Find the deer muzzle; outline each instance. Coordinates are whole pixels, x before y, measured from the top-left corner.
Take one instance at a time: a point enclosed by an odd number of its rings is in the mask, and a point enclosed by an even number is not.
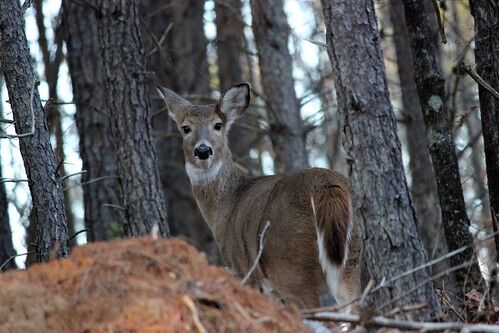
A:
[[[213,155],[213,151],[211,147],[206,146],[205,144],[200,144],[194,151],[194,156],[198,157],[199,159],[204,160],[208,159],[210,155]]]

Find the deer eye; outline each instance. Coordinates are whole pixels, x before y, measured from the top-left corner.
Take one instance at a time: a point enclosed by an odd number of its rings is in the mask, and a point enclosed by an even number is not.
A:
[[[214,125],[214,129],[218,131],[221,130],[221,129],[223,125],[222,123],[217,123]]]
[[[184,133],[185,134],[189,134],[187,133],[191,132],[191,128],[188,126],[183,126],[181,127]]]

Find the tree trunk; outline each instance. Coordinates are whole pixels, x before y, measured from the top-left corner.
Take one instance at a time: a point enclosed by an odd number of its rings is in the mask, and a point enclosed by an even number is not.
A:
[[[12,237],[9,218],[8,207],[8,200],[4,183],[0,182],[0,267],[7,260],[12,256],[16,254],[13,245],[12,241]],[[9,269],[13,269],[17,268],[15,260],[10,260],[4,267],[2,271]],[[1,93],[3,85],[3,76],[1,72],[1,66],[0,68],[0,98],[1,100]],[[2,101],[0,100],[0,115],[0,119],[3,118],[2,105]],[[0,180],[2,177],[2,164],[0,160]],[[1,150],[0,155],[1,157]]]
[[[171,0],[165,2],[151,1],[141,1],[141,13],[143,32],[146,48],[149,54],[147,59],[149,72],[154,70],[156,79],[151,81],[151,87],[160,84],[180,93],[200,97],[209,97],[210,90],[207,54],[207,43],[203,27],[204,0],[175,1]],[[164,108],[164,103],[155,93],[153,100],[154,118],[154,128],[159,159],[159,166],[162,185],[168,199],[169,217],[172,235],[181,235],[189,238],[198,249],[207,253],[210,262],[219,262],[220,258],[216,244],[210,230],[201,215],[193,196],[190,182],[185,171],[182,140],[174,122],[168,117],[166,112],[156,113]],[[165,38],[158,51],[157,47],[162,37]]]
[[[217,57],[218,73],[220,92],[222,95],[234,85],[243,82],[243,76],[241,58],[244,41],[244,22],[241,15],[241,11],[242,5],[241,0],[230,0],[215,3],[217,38]],[[250,108],[243,118],[232,125],[229,135],[229,142],[230,148],[235,160],[250,172],[256,171],[256,164],[249,154],[250,150],[257,139],[257,132],[258,126],[254,108]]]
[[[50,103],[58,101],[57,87],[58,83],[60,66],[64,58],[63,49],[63,43],[62,32],[59,27],[54,31],[55,37],[55,52],[54,59],[51,59],[48,43],[46,37],[46,30],[44,22],[43,7],[43,0],[34,1],[35,15],[39,35],[38,42],[42,55],[44,67],[44,72],[45,80],[48,86],[49,98],[46,109],[50,134],[55,137],[55,151],[56,161],[58,165],[58,176],[64,178],[66,175],[64,147],[64,140],[61,115],[60,110],[56,105]],[[69,191],[64,191],[65,210],[68,229],[68,233],[71,235],[75,233],[74,217],[72,210],[72,201]],[[76,237],[70,241],[70,246],[76,246]]]
[[[406,271],[408,267],[414,267],[426,263],[426,258],[417,228],[417,221],[413,210],[402,162],[400,143],[396,133],[396,120],[390,103],[373,0],[342,1],[338,0],[322,0],[326,26],[326,35],[328,50],[334,73],[339,110],[344,118],[345,147],[354,197],[353,209],[359,221],[364,240],[364,248],[367,267],[370,276],[378,282],[385,278],[395,276]],[[433,315],[440,316],[440,307],[437,301],[435,292],[431,284],[426,284],[412,293],[398,300],[394,299],[429,278],[428,270],[422,270],[410,276],[393,282],[392,286],[373,295],[375,301],[379,306],[392,302],[391,306],[399,306],[416,303],[427,303],[430,307],[415,315],[420,319],[428,319]]]
[[[16,133],[21,134],[30,133],[34,124],[34,133],[20,138],[20,148],[29,182],[30,191],[32,196],[34,217],[37,225],[36,249],[38,262],[49,261],[52,251],[58,248],[58,256],[68,256],[67,231],[62,183],[61,179],[57,177],[57,166],[54,153],[51,147],[47,123],[42,108],[37,88],[37,80],[31,64],[31,59],[24,28],[24,21],[19,2],[15,0],[2,0],[0,4],[0,59],[4,72],[15,123]]]
[[[122,211],[105,205],[119,205],[119,184],[117,178],[115,156],[110,135],[111,128],[110,117],[105,98],[104,75],[98,37],[96,12],[91,8],[65,0],[63,4],[63,21],[67,50],[67,58],[72,83],[74,100],[76,105],[76,123],[79,135],[80,153],[83,164],[83,169],[87,172],[82,176],[85,217],[85,227],[89,229],[86,240],[91,241],[109,240],[119,235],[118,231],[123,224],[124,216]]]
[[[99,9],[98,28],[101,54],[103,58],[103,68],[106,97],[110,115],[111,131],[120,185],[121,202],[125,215],[124,233],[128,236],[142,235],[150,233],[154,225],[158,225],[161,236],[169,235],[166,208],[158,174],[156,152],[153,142],[149,102],[148,104],[144,51],[139,30],[138,1],[114,0],[99,0],[96,4]]]
[[[470,246],[468,249],[450,258],[452,266],[463,264],[473,258],[472,236],[469,231],[470,222],[467,215],[461,184],[459,171],[449,116],[446,108],[445,83],[437,64],[435,44],[431,42],[431,31],[430,22],[422,0],[403,0],[409,34],[411,42],[414,65],[414,71],[416,84],[427,130],[427,138],[436,178],[443,225],[449,251],[455,250],[464,246]],[[473,264],[470,269],[466,267],[456,272],[456,280],[463,287],[466,280],[476,282],[468,275],[469,269],[473,278],[479,279],[478,265]]]
[[[414,77],[414,70],[409,37],[405,21],[404,7],[401,0],[392,0],[389,6],[390,16],[393,28],[393,38],[397,59],[397,63],[402,99],[403,113],[407,138],[408,151],[410,158],[409,168],[412,180],[411,196],[419,223],[419,229],[427,254],[429,258],[440,257],[448,252],[441,220],[436,182],[435,181],[433,167],[431,163],[429,150],[427,144],[426,131]],[[442,264],[433,267],[432,272],[437,273],[449,267],[444,261]]]
[[[499,47],[499,9],[496,3],[495,9],[491,1],[485,0],[470,0],[470,7],[475,20],[475,60],[478,74],[484,79],[493,87],[499,88],[499,57],[498,53]],[[499,102],[490,95],[486,90],[479,86],[479,94],[482,129],[487,175],[488,188],[494,231],[497,232],[499,221]],[[496,253],[499,255],[499,234],[495,238]]]
[[[271,5],[262,0],[251,0],[254,36],[258,52],[262,85],[265,96],[270,126],[270,137],[274,149],[276,174],[303,169],[309,165],[305,143],[305,134],[300,113],[300,106],[295,94],[294,85],[292,58],[288,49],[288,42],[290,31],[284,9],[283,0],[274,0]]]

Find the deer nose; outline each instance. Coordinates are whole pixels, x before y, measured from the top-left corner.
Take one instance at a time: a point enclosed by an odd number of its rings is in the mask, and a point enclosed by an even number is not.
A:
[[[204,144],[200,144],[194,151],[194,156],[198,157],[199,159],[204,160],[208,159],[210,155],[213,155],[213,153],[212,149]]]

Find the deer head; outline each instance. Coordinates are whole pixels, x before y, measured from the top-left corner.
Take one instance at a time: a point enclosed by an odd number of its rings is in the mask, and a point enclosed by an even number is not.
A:
[[[227,139],[229,130],[232,123],[244,114],[249,104],[250,96],[249,84],[243,83],[235,86],[228,90],[220,101],[215,104],[199,106],[191,103],[174,92],[158,85],[157,90],[165,102],[170,117],[175,121],[183,139],[183,149],[185,158],[186,170],[192,183],[209,182],[216,176],[224,160],[231,157]]]

